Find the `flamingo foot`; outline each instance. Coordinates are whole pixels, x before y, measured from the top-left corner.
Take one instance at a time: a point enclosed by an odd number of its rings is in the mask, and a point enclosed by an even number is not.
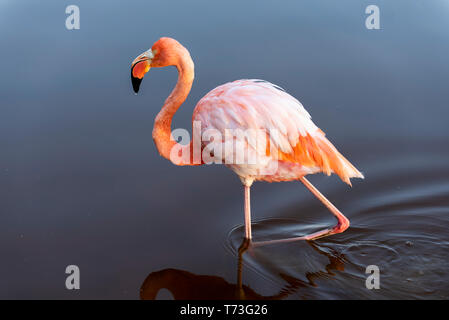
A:
[[[310,234],[303,237],[304,239],[309,241],[314,240],[325,237],[331,235],[341,233],[345,231],[345,230],[349,228],[350,224],[349,220],[344,216],[340,217],[337,225],[331,229],[327,229]]]
[[[349,220],[345,217],[339,219],[340,220],[336,226],[332,228],[328,228],[305,236],[289,238],[272,240],[262,241],[252,241],[253,246],[257,247],[258,246],[275,244],[292,242],[301,240],[312,241],[328,236],[344,232],[345,230],[349,228],[350,224]]]

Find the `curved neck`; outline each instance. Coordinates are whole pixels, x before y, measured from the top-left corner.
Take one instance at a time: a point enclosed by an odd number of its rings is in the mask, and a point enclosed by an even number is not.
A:
[[[155,119],[153,130],[153,139],[160,154],[165,158],[170,160],[170,155],[172,147],[177,144],[171,135],[171,128],[172,118],[178,109],[186,99],[191,89],[194,78],[194,65],[189,53],[184,49],[186,51],[181,51],[177,53],[177,62],[175,65],[178,71],[178,80],[175,87],[165,102],[161,110],[158,114]]]

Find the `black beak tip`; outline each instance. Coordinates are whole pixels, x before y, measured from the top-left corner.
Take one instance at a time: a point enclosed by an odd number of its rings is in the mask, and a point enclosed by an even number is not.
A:
[[[141,79],[137,78],[132,75],[132,70],[131,72],[131,78],[133,89],[136,94],[138,93],[140,86],[141,83],[143,79]]]

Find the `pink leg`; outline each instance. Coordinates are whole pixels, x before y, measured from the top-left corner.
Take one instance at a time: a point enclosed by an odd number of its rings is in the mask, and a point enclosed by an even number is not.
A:
[[[350,225],[349,220],[327,199],[306,179],[303,176],[300,180],[327,208],[331,211],[338,220],[337,225],[332,228],[328,228],[305,236],[297,237],[282,239],[272,240],[253,242],[254,247],[279,243],[293,242],[299,240],[315,240],[327,236],[344,232]]]
[[[251,219],[250,200],[250,186],[244,185],[244,196],[245,200],[244,201],[245,221],[245,238],[249,240],[252,238],[251,227]]]
[[[337,225],[332,228],[319,231],[309,235],[303,237],[306,240],[314,240],[326,236],[344,232],[350,225],[349,221],[337,208],[316,189],[306,178],[303,177],[299,180],[331,211],[334,215],[338,221]]]

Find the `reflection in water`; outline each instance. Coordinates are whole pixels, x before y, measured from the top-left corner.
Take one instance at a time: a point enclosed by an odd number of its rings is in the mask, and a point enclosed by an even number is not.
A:
[[[248,241],[244,240],[239,248],[238,253],[237,284],[233,284],[218,276],[198,275],[183,270],[171,269],[166,269],[159,271],[150,273],[145,280],[140,289],[140,297],[144,300],[154,300],[161,289],[167,289],[173,296],[175,300],[222,300],[267,299],[280,299],[288,294],[281,291],[278,295],[265,297],[257,293],[252,289],[242,283],[242,257],[250,245]]]
[[[237,273],[237,283],[233,284],[218,276],[204,275],[197,275],[187,271],[170,268],[155,272],[150,273],[142,284],[140,291],[140,298],[143,300],[155,300],[160,290],[167,289],[173,296],[175,300],[273,300],[284,299],[299,290],[299,288],[309,286],[316,286],[314,280],[323,276],[334,276],[333,270],[344,270],[344,263],[342,259],[331,255],[324,251],[317,245],[311,242],[306,242],[314,250],[329,259],[329,263],[325,266],[325,270],[306,274],[307,281],[301,280],[286,274],[279,274],[286,283],[277,294],[268,296],[260,295],[248,286],[243,284],[242,274],[243,268],[243,257],[245,253],[251,255],[256,247],[260,250],[261,246],[256,246],[251,241],[244,239],[237,251],[238,256]]]

